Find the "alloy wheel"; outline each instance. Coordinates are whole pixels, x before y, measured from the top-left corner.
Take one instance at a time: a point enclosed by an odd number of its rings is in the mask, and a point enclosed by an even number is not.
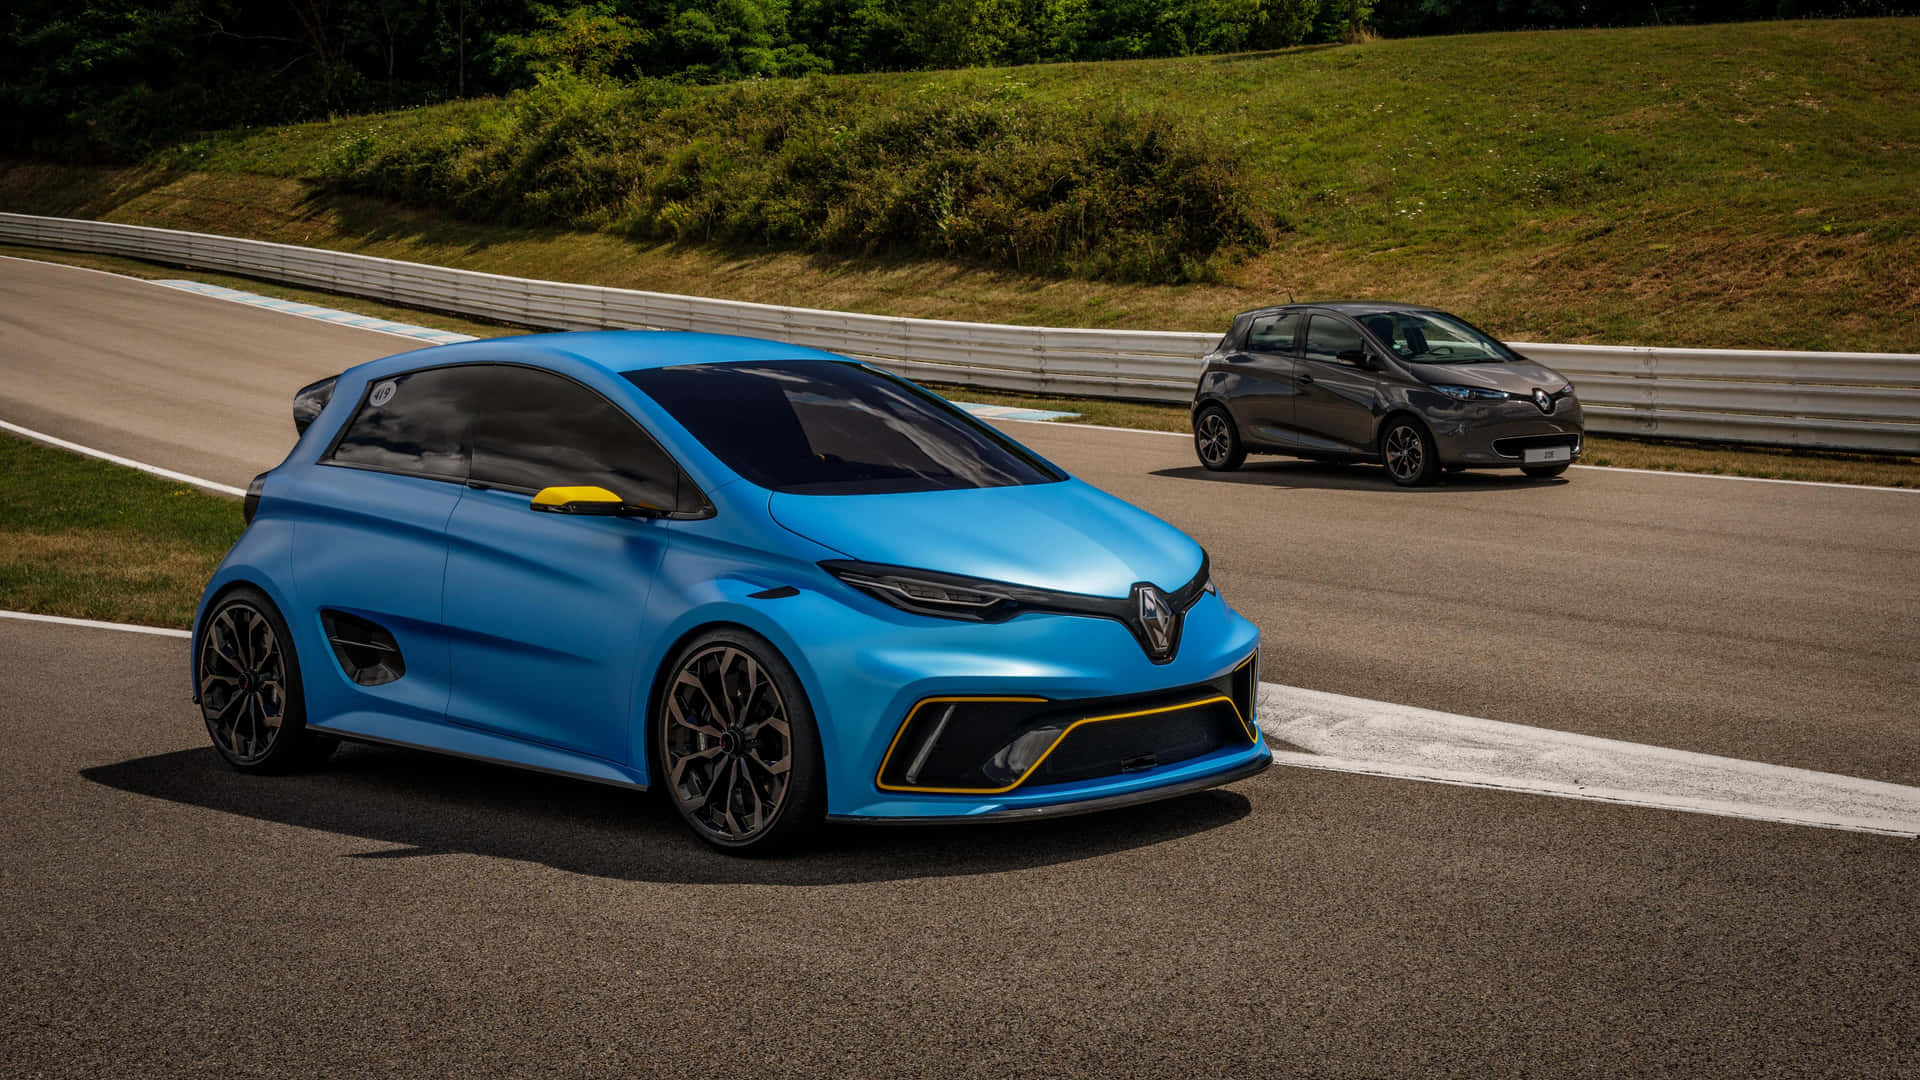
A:
[[[223,605],[212,618],[200,646],[200,700],[208,731],[225,755],[240,766],[262,763],[273,751],[283,731],[287,704],[285,652],[273,626],[262,612],[242,600]]]
[[[1421,434],[1408,424],[1399,424],[1388,435],[1385,448],[1385,464],[1394,479],[1403,483],[1409,482],[1419,476],[1425,466],[1426,450]]]
[[[1226,420],[1216,410],[1203,414],[1196,430],[1198,450],[1203,462],[1211,466],[1218,466],[1226,460],[1231,450],[1231,435],[1227,428]]]
[[[715,644],[694,653],[682,664],[669,687],[664,704],[664,772],[668,788],[690,822],[717,843],[733,845],[750,842],[773,826],[786,804],[793,775],[793,738],[787,705],[766,666],[746,650],[730,644]]]

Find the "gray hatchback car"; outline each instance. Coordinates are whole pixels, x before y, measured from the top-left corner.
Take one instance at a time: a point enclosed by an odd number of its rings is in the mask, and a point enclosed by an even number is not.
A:
[[[1249,453],[1270,453],[1325,460],[1378,462],[1398,485],[1428,484],[1443,470],[1517,467],[1530,477],[1556,477],[1581,455],[1584,431],[1582,412],[1569,379],[1520,355],[1460,318],[1430,308],[1377,301],[1284,305],[1244,312],[1206,359],[1191,409],[1196,452],[1208,470],[1236,470]]]

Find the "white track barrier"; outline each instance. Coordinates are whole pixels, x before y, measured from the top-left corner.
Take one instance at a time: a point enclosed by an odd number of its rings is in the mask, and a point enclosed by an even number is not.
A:
[[[735,333],[782,340],[862,357],[911,378],[977,388],[1167,402],[1190,401],[1202,357],[1219,334],[1032,327],[891,317],[686,296],[519,278],[241,238],[93,221],[0,213],[0,242],[127,256],[177,266],[208,269],[421,308],[549,329],[651,328]],[[1512,347],[1574,379],[1592,432],[1842,450],[1920,453],[1920,355],[1560,345],[1514,342]]]

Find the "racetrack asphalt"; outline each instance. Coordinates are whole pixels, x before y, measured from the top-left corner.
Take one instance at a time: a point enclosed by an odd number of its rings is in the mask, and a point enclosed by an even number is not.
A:
[[[288,778],[241,777],[217,761],[184,690],[184,641],[46,624],[0,623],[0,734],[10,751],[0,763],[0,919],[0,1058],[8,1075],[921,1076],[1902,1076],[1920,1071],[1920,949],[1911,900],[1920,879],[1910,841],[1279,768],[1231,789],[1094,817],[998,828],[832,830],[806,855],[756,862],[708,852],[661,802],[613,789],[410,752],[349,746],[324,770]]]
[[[661,803],[620,791],[404,751],[350,746],[325,770],[290,778],[241,777],[217,762],[187,695],[183,641],[72,627],[0,621],[0,919],[0,1073],[11,1075],[614,1075],[1077,1076],[1458,1075],[1920,1076],[1920,874],[1912,841],[1334,773],[1279,768],[1229,789],[1096,817],[1004,828],[833,830],[807,855],[751,862],[708,853]],[[1180,438],[1012,423],[1004,428],[1084,478],[1163,515],[1207,544],[1226,597],[1264,628],[1263,678],[1337,693],[1912,784],[1920,781],[1920,495],[1588,471],[1545,485],[1493,474],[1406,493],[1370,469],[1259,462],[1229,479],[1202,473]],[[78,271],[0,261],[0,419],[232,484],[276,463],[293,438],[287,403],[297,385],[411,343]]]

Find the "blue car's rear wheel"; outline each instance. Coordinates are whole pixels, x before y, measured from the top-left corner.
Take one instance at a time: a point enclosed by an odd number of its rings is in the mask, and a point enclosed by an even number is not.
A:
[[[261,591],[243,586],[224,594],[203,622],[197,647],[200,704],[208,731],[216,750],[235,768],[250,772],[283,772],[319,762],[337,743],[317,737],[305,731],[303,694],[298,661],[289,631],[276,608]]]
[[[747,631],[728,628],[704,633],[684,646],[671,665],[655,711],[655,743],[661,783],[684,820],[700,837],[727,851],[761,853],[787,846],[819,824],[824,787],[817,730],[806,698],[791,668],[767,640]]]

